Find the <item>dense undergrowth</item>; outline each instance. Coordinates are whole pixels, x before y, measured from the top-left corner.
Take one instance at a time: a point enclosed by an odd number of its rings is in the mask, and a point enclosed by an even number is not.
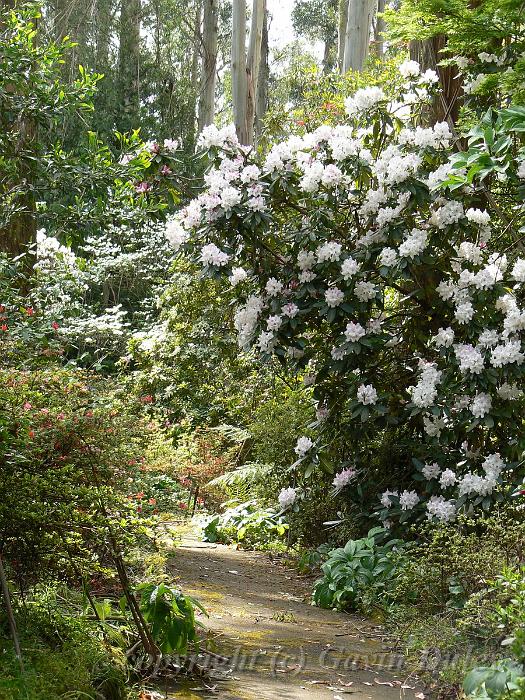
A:
[[[442,694],[496,700],[525,699],[525,495],[523,490],[522,351],[524,260],[518,256],[523,229],[525,111],[522,106],[523,24],[519,2],[507,0],[503,27],[498,4],[488,0],[464,9],[460,25],[449,26],[428,0],[428,34],[448,29],[454,49],[469,54],[468,22],[478,17],[476,47],[489,40],[499,54],[446,58],[468,86],[455,126],[426,127],[440,94],[432,74],[407,60],[406,45],[392,45],[385,59],[370,58],[368,69],[343,76],[311,70],[306,78],[293,61],[279,89],[292,91],[268,116],[258,149],[245,155],[231,129],[208,128],[195,156],[182,153],[173,139],[144,143],[138,131],[114,135],[107,144],[88,128],[102,78],[82,69],[73,83],[64,86],[63,62],[74,46],[34,40],[39,11],[28,5],[0,17],[1,232],[29,214],[32,243],[23,255],[0,254],[0,558],[9,590],[0,609],[0,700],[134,700],[161,654],[183,659],[170,673],[184,671],[184,659],[205,644],[204,609],[176,586],[167,563],[190,516],[207,541],[275,552],[312,577],[312,602],[323,607],[363,613],[383,622],[393,645],[404,653],[410,668]],[[396,38],[406,41],[417,35],[421,8],[404,1],[401,23],[392,18]],[[389,111],[408,79],[412,81],[404,109],[423,100],[409,125]],[[447,191],[436,192],[431,184],[450,157],[454,164]],[[84,124],[76,144],[61,140],[62,119]],[[439,324],[454,324],[470,368],[464,372],[453,353],[454,331]],[[26,119],[37,126],[38,139],[13,147]],[[353,220],[362,237],[351,251],[360,261],[342,252]],[[355,299],[353,277],[364,271],[386,288],[382,292],[364,278]],[[382,214],[395,248],[377,248],[387,233],[374,227]],[[387,187],[382,177],[396,158],[407,158]],[[206,247],[188,242],[190,233],[215,237]],[[411,364],[429,353],[442,369]],[[186,247],[186,255],[175,255],[165,233]],[[447,400],[432,406],[443,376]],[[435,454],[435,464],[415,457],[423,447]],[[501,250],[492,253],[488,220]],[[378,356],[361,369],[357,363],[375,350]],[[235,307],[238,290],[247,291],[243,308]],[[35,69],[33,81],[12,66]],[[419,388],[421,405],[413,404],[413,381]],[[498,451],[508,449],[513,458],[504,464]],[[427,251],[431,227],[437,243]],[[480,380],[476,361],[489,371]],[[348,120],[359,114],[356,133]],[[453,296],[457,309],[444,305]]]

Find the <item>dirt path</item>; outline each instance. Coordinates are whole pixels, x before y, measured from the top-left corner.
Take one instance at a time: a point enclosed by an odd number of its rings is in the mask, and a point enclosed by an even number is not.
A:
[[[417,692],[413,683],[403,681],[405,676],[397,657],[386,652],[382,646],[379,629],[363,618],[315,608],[308,603],[311,583],[264,554],[239,551],[225,546],[204,544],[190,535],[184,538],[170,564],[170,570],[186,592],[199,598],[210,613],[209,619],[200,618],[216,637],[216,652],[229,656],[229,664],[218,663],[218,672],[204,682],[191,682],[186,688],[173,691],[169,698],[189,698],[218,697],[228,700],[344,700],[352,695],[357,700],[397,700],[402,697],[412,700]]]

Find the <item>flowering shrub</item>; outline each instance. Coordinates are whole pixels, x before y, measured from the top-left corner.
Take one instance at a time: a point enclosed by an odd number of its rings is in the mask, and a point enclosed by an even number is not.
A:
[[[135,506],[125,498],[129,462],[139,458],[145,426],[127,414],[123,407],[111,398],[108,385],[92,374],[54,368],[32,372],[8,370],[0,371],[0,489],[2,496],[0,507],[0,534],[3,555],[18,583],[25,588],[36,579],[40,581],[57,574],[77,582],[80,576],[91,576],[106,570],[115,546],[125,552],[137,536],[144,534],[144,526],[135,515]]]
[[[516,197],[522,173],[519,138],[525,119],[516,115],[500,148],[503,164],[496,165],[515,201],[513,227],[493,201],[482,171],[470,172],[467,162],[449,162],[453,137],[446,122],[423,128],[419,118],[435,88],[436,76],[431,70],[421,76],[418,63],[409,60],[400,66],[401,78],[388,95],[380,87],[362,88],[346,101],[347,119],[342,123],[294,135],[272,147],[263,159],[238,143],[233,129],[206,128],[200,142],[216,161],[205,177],[206,190],[168,223],[166,234],[171,243],[201,263],[206,274],[227,277],[239,300],[235,323],[241,348],[256,347],[263,359],[277,358],[286,367],[311,374],[317,409],[317,439],[298,437],[294,469],[302,482],[296,496],[306,496],[309,476],[318,468],[337,477],[333,485],[357,500],[376,484],[367,472],[369,437],[403,429],[409,439],[400,477],[377,499],[377,514],[386,524],[410,519],[453,520],[459,511],[490,507],[520,475],[522,452],[520,425],[524,353],[520,333],[525,326],[521,304],[525,259],[515,256],[512,232],[525,215]],[[344,418],[346,435],[338,432]],[[334,443],[345,447],[336,453]]]

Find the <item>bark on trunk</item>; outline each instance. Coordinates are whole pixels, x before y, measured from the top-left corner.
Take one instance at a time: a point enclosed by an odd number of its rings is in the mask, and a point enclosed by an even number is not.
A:
[[[259,71],[261,62],[261,53],[264,16],[266,8],[266,0],[253,0],[252,17],[246,69],[247,91],[246,123],[247,139],[246,144],[253,145],[256,105],[256,98],[258,90]]]
[[[346,36],[348,20],[348,14],[349,0],[340,0],[339,5],[338,43],[338,48],[337,63],[338,69],[341,73],[343,70]]]
[[[374,37],[374,50],[377,56],[382,57],[385,51],[384,46],[385,23],[384,18],[379,15],[385,11],[385,0],[378,0],[377,7],[377,13]]]
[[[232,93],[234,121],[238,138],[243,145],[248,142],[246,111],[247,101],[246,52],[245,48],[246,34],[246,7],[245,0],[232,0],[232,44],[231,67]]]
[[[218,0],[205,0],[204,9],[203,32],[203,50],[201,80],[199,104],[199,114],[198,129],[200,133],[206,125],[213,123],[215,111],[215,95],[217,64],[218,38]]]
[[[362,71],[369,51],[371,23],[375,7],[375,2],[373,3],[369,0],[349,0],[347,25],[345,41],[343,68],[344,73],[350,70]]]
[[[266,7],[265,9],[263,23],[261,51],[261,58],[257,90],[255,129],[255,140],[258,141],[262,133],[263,121],[264,116],[268,108],[269,61],[268,26],[268,12]]]
[[[438,74],[442,93],[436,97],[428,117],[430,123],[447,121],[453,128],[457,121],[463,96],[462,81],[457,75],[457,70],[452,66],[443,66],[437,65],[441,59],[441,51],[446,45],[446,36],[439,35],[423,41],[411,41],[410,46],[410,57],[420,63],[422,71],[433,70]]]

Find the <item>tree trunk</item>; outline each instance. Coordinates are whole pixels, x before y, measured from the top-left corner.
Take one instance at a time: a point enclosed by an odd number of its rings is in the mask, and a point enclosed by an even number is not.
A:
[[[369,52],[371,23],[375,7],[375,1],[373,5],[370,0],[349,0],[348,9],[348,17],[345,41],[343,68],[344,73],[350,70],[358,71],[362,71]]]
[[[242,144],[248,143],[247,122],[246,114],[247,98],[246,53],[245,47],[246,37],[246,7],[245,0],[232,0],[232,43],[231,66],[232,93],[234,121],[238,138]]]
[[[430,69],[436,71],[439,77],[441,92],[435,99],[430,113],[428,117],[430,123],[447,121],[453,129],[458,118],[463,95],[462,81],[455,66],[441,66],[437,64],[441,59],[440,51],[446,46],[446,36],[438,35],[422,41],[417,40],[410,43],[410,57],[420,63],[422,71]]]
[[[141,0],[121,0],[119,43],[119,65],[118,69],[119,81],[119,106],[123,111],[124,123],[118,125],[121,130],[127,130],[138,126],[138,116],[140,104],[140,39],[141,17]]]
[[[206,125],[213,123],[215,110],[215,94],[217,67],[218,35],[218,0],[204,0],[203,40],[202,51],[203,49],[201,80],[199,104],[199,110],[198,129],[200,133]]]
[[[385,23],[384,18],[380,16],[385,10],[385,0],[378,0],[377,7],[377,12],[374,39],[374,48],[376,55],[380,57],[384,55],[384,43]]]
[[[247,144],[253,145],[256,104],[261,56],[262,38],[264,21],[264,17],[266,10],[266,0],[253,0],[252,17],[246,69],[247,91],[246,123],[247,127]]]
[[[268,12],[266,7],[265,9],[263,23],[261,50],[261,58],[257,88],[255,124],[255,140],[258,141],[262,133],[263,121],[264,116],[268,108],[269,61],[268,26]]]
[[[338,36],[338,43],[337,66],[339,71],[342,72],[343,70],[345,47],[346,34],[348,21],[349,0],[339,0],[339,13]]]

